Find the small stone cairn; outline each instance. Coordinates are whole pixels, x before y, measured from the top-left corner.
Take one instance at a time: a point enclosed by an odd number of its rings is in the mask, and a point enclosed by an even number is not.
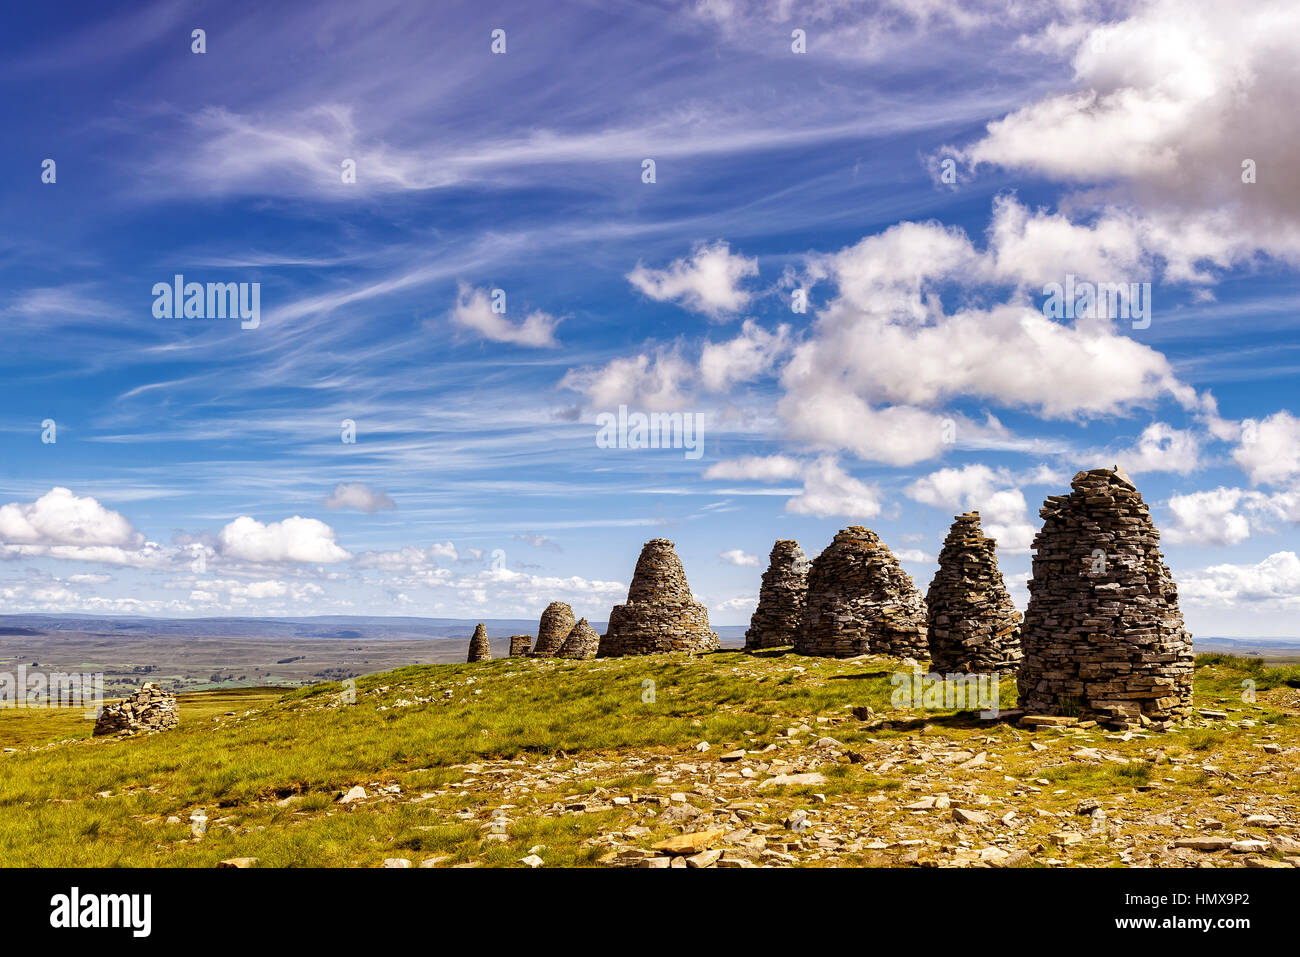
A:
[[[567,603],[556,601],[550,603],[542,613],[539,624],[537,640],[531,654],[535,657],[554,657],[576,624],[575,617],[571,607]]]
[[[889,549],[872,530],[853,525],[838,532],[829,546],[814,560],[809,573],[807,603],[794,651],[805,655],[844,658],[867,654],[920,658],[927,656],[925,603],[910,577],[901,567]]]
[[[928,644],[933,671],[943,674],[962,673],[991,674],[1015,671],[1021,659],[1019,628],[1021,617],[1010,597],[997,564],[996,542],[982,533],[979,512],[972,512],[956,516],[938,559],[939,566],[926,595]]]
[[[510,637],[509,657],[521,657],[529,655],[533,639],[533,636],[526,634],[516,635]]]
[[[576,623],[555,657],[575,659],[591,659],[596,657],[600,642],[600,636],[590,625],[586,619],[582,618]]]
[[[92,732],[95,737],[114,735],[130,735],[170,730],[179,724],[179,711],[175,696],[163,691],[155,682],[147,682],[137,691],[120,703],[106,705],[101,709]]]
[[[475,630],[470,640],[467,662],[471,663],[491,660],[492,656],[488,637],[486,631],[485,624],[480,622],[476,626]]]
[[[796,540],[777,540],[770,553],[768,570],[763,574],[757,606],[746,634],[745,651],[794,645],[806,605],[808,581],[808,560]]]
[[[626,603],[612,608],[606,634],[600,640],[599,655],[603,657],[675,652],[705,652],[719,649],[721,643],[716,633],[710,630],[707,609],[692,597],[681,562],[676,553],[674,543],[666,539],[653,539],[644,545],[637,563]]]
[[[1159,534],[1136,487],[1119,466],[1076,473],[1070,494],[1049,496],[1039,512],[1045,523],[1035,539],[1030,599],[1022,629],[1023,660],[1018,678],[1022,707],[1034,713],[1090,716],[1110,726],[1154,725],[1163,728],[1190,715],[1192,703],[1193,655],[1191,636],[1184,627],[1175,584],[1158,548]]]

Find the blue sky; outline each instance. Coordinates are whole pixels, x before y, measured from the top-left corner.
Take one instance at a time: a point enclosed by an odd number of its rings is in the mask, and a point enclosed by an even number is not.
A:
[[[980,507],[1022,608],[1038,505],[1080,469],[1123,464],[1151,504],[1194,633],[1292,636],[1299,601],[1300,370],[1300,122],[1289,99],[1299,80],[1300,10],[1277,1],[1226,12],[1209,3],[775,3],[717,0],[703,3],[56,4],[6,9],[0,39],[0,94],[7,103],[0,241],[5,402],[0,412],[0,602],[5,611],[170,615],[396,614],[447,617],[531,617],[557,597],[596,620],[622,599],[641,543],[659,535],[675,540],[694,590],[719,625],[747,623],[773,539],[794,537],[813,555],[848,523],[876,528],[924,590],[952,515]],[[179,273],[188,281],[260,283],[260,323],[155,317],[153,287]],[[598,447],[596,417],[618,410],[687,414],[703,428],[703,451]],[[1044,314],[1045,287],[1076,281],[1150,285],[1149,326],[1119,315],[1057,320]]]

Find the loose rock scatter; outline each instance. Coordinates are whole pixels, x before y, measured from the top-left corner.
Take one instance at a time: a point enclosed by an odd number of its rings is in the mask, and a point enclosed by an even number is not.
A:
[[[1015,671],[1022,657],[1019,634],[1021,617],[1010,597],[997,564],[995,541],[983,534],[978,511],[956,516],[938,559],[939,566],[926,595],[928,644],[933,671],[943,674],[962,673],[988,674]]]
[[[97,718],[92,734],[97,737],[121,734],[127,735],[163,731],[176,727],[179,722],[179,711],[175,696],[166,692],[155,682],[147,682],[137,691],[120,703],[104,706]]]
[[[853,525],[838,532],[831,543],[813,562],[809,573],[806,609],[795,644],[795,652],[807,655],[844,658],[871,653],[923,659],[927,654],[925,605],[910,576],[903,570],[889,549],[872,530]]]
[[[794,645],[806,605],[808,581],[808,562],[805,554],[795,540],[778,540],[771,550],[768,569],[763,576],[757,606],[746,634],[745,651]]]
[[[1179,609],[1177,589],[1158,547],[1159,534],[1152,523],[1148,507],[1127,475],[1118,467],[1076,473],[1070,494],[1049,496],[1040,512],[1045,522],[1034,542],[1033,577],[1029,584],[1030,599],[1022,629],[1023,661],[1018,678],[1022,705],[1029,710],[1051,714],[1088,713],[1111,725],[1165,724],[1191,714],[1193,672],[1192,642]]]
[[[569,604],[557,600],[550,603],[542,613],[539,624],[537,640],[532,652],[533,657],[554,657],[577,622]]]
[[[675,552],[674,543],[666,539],[653,539],[645,544],[638,560],[626,603],[612,608],[606,633],[600,640],[599,655],[605,657],[673,652],[700,652],[718,650],[721,644],[716,633],[710,630],[707,609],[692,597],[680,559]]]

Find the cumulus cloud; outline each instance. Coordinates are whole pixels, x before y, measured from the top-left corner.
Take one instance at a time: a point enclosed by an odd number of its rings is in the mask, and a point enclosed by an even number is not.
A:
[[[505,314],[494,311],[492,301],[487,290],[473,288],[460,282],[456,304],[450,313],[450,319],[456,325],[473,331],[491,341],[537,348],[548,348],[558,346],[553,332],[561,319],[540,310],[531,312],[519,323],[512,322]]]
[[[561,387],[583,393],[595,409],[610,410],[624,404],[651,410],[670,411],[685,408],[690,401],[688,387],[695,377],[694,365],[674,351],[660,350],[654,357],[644,354],[629,358],[616,358],[602,367],[569,370],[560,383]]]
[[[248,516],[241,516],[222,528],[217,538],[218,550],[224,558],[260,564],[269,563],[333,563],[343,561],[352,556],[335,542],[335,532],[330,526],[316,519],[294,516],[279,522],[262,523]]]
[[[118,512],[105,508],[95,498],[77,496],[65,487],[55,487],[32,503],[9,503],[0,507],[0,542],[7,544],[49,546],[113,546],[125,548],[139,548],[144,542],[144,536],[134,530],[128,520]]]
[[[741,549],[731,549],[720,553],[719,557],[726,563],[743,567],[757,567],[760,562],[759,557],[745,552]]]
[[[736,383],[749,381],[769,371],[778,357],[789,348],[788,326],[782,324],[774,333],[769,333],[752,320],[744,320],[740,335],[729,341],[720,343],[708,342],[703,346],[699,363],[700,382],[708,391],[725,392]]]
[[[1201,440],[1194,432],[1175,428],[1163,422],[1154,422],[1144,430],[1135,446],[1118,454],[1118,462],[1131,474],[1157,471],[1184,473],[1195,471],[1200,465]]]
[[[995,469],[983,464],[970,464],[962,467],[941,469],[914,481],[906,487],[905,494],[916,501],[954,513],[978,509],[985,534],[995,539],[1002,550],[1010,552],[1024,552],[1029,550],[1037,530],[1030,518],[1026,501],[1022,491],[1016,487],[1007,487],[1016,480],[1008,471]]]
[[[1255,564],[1224,564],[1212,566],[1180,580],[1180,596],[1189,603],[1219,607],[1265,607],[1281,609],[1294,609],[1300,606],[1300,558],[1292,551],[1280,551]]]
[[[1249,502],[1251,495],[1242,489],[1219,487],[1215,489],[1171,496],[1167,506],[1174,517],[1174,524],[1164,530],[1164,539],[1174,544],[1215,545],[1233,545],[1247,539],[1251,533],[1250,520],[1237,509],[1245,500]]]
[[[341,483],[335,489],[323,502],[324,506],[331,509],[353,509],[369,513],[396,508],[396,503],[382,490],[376,490],[365,484],[359,483]]]
[[[1276,485],[1300,475],[1300,419],[1282,409],[1260,421],[1248,420],[1242,424],[1240,443],[1232,453],[1233,459],[1248,476],[1252,484]]]
[[[741,286],[743,280],[758,275],[757,260],[731,253],[728,243],[720,241],[712,244],[697,244],[689,257],[674,260],[667,269],[652,269],[640,264],[627,275],[629,282],[644,295],[657,301],[674,301],[689,309],[718,319],[737,312],[747,305],[752,295]]]
[[[800,494],[787,500],[785,508],[789,512],[820,517],[842,516],[869,520],[882,512],[882,504],[877,490],[846,473],[833,458],[823,456],[803,470],[803,488]]]

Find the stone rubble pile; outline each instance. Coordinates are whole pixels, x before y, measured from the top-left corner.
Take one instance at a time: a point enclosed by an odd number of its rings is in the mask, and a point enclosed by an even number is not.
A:
[[[476,626],[475,630],[470,640],[467,662],[471,663],[491,660],[491,654],[489,641],[486,632],[485,624],[480,622]]]
[[[577,622],[572,609],[566,602],[555,601],[550,603],[542,613],[539,624],[537,640],[532,652],[533,657],[554,657]]]
[[[1161,727],[1191,715],[1193,662],[1192,642],[1179,609],[1177,589],[1158,547],[1159,534],[1152,523],[1148,507],[1127,475],[1118,466],[1076,473],[1070,494],[1049,496],[1040,512],[1045,523],[1035,539],[1030,599],[1021,634],[1024,657],[1018,678],[1022,708],[1050,714],[1088,714],[1110,725],[1154,724]]]
[[[600,636],[589,624],[585,617],[578,621],[555,656],[560,658],[581,659],[592,659],[596,657],[600,642]]]
[[[1020,615],[1010,597],[997,564],[995,541],[983,534],[978,511],[956,516],[938,559],[939,566],[926,595],[928,645],[933,671],[941,674],[966,673],[987,674],[1015,671],[1022,657],[1019,636]]]
[[[869,653],[902,657],[924,658],[927,654],[925,605],[912,580],[874,531],[853,525],[838,532],[831,543],[813,562],[809,575],[806,607],[794,650],[805,655],[846,658]]]
[[[808,581],[808,560],[795,540],[777,540],[771,551],[768,570],[763,575],[757,606],[746,634],[745,651],[794,645],[806,604]]]
[[[710,630],[707,609],[692,597],[682,565],[672,542],[666,539],[653,539],[645,544],[638,560],[626,603],[612,608],[606,634],[600,640],[599,655],[603,657],[674,652],[699,652],[716,650],[721,646],[717,634]]]
[[[163,691],[157,683],[147,682],[137,691],[120,703],[106,705],[100,711],[93,730],[93,736],[146,733],[169,730],[179,724],[179,711],[175,696]]]

